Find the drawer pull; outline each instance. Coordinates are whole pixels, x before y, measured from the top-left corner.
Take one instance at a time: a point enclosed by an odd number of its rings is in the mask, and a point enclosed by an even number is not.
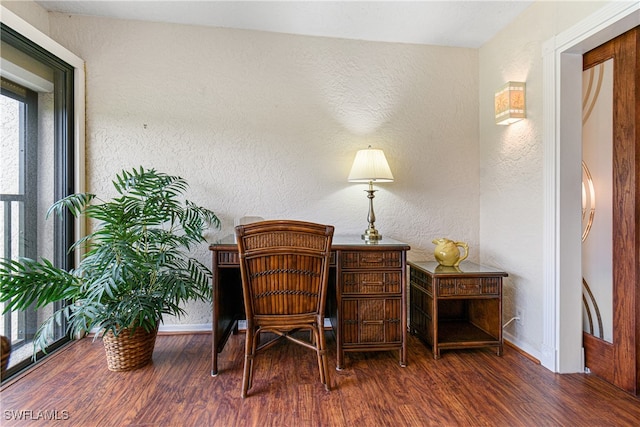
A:
[[[367,325],[371,324],[378,325],[382,325],[384,324],[384,320],[364,320],[363,319],[362,324]]]
[[[364,263],[380,263],[383,261],[383,257],[371,258],[364,257],[360,260]]]
[[[362,285],[367,286],[380,286],[380,287],[384,286],[384,283],[380,281],[373,282],[371,281],[364,281],[363,280]]]

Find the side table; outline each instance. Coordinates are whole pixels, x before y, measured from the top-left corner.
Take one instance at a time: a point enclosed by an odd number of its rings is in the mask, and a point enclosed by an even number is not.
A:
[[[410,331],[433,347],[434,359],[440,358],[441,350],[490,347],[496,348],[498,357],[502,355],[503,349],[502,322],[502,278],[508,276],[506,272],[465,261],[458,267],[444,267],[435,262],[419,262],[409,261],[410,275]]]

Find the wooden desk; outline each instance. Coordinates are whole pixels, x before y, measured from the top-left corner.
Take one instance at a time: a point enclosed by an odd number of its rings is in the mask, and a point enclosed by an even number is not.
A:
[[[332,269],[330,273],[327,300],[327,314],[336,337],[337,349],[337,370],[344,367],[344,353],[352,351],[376,351],[399,350],[399,364],[406,367],[406,334],[407,328],[406,285],[406,253],[410,248],[407,244],[386,238],[376,243],[366,243],[358,236],[335,236],[333,240],[331,261]],[[237,246],[232,235],[209,247],[212,252],[212,288],[213,296],[212,311],[212,377],[218,374],[218,357],[231,333],[237,333],[239,320],[244,318],[243,298]]]
[[[444,267],[435,262],[409,262],[410,270],[410,328],[413,334],[418,336],[432,346],[435,360],[441,357],[441,349],[454,349],[488,347],[496,347],[499,357],[503,350],[502,321],[502,279],[508,273],[469,262],[462,262],[459,267]]]

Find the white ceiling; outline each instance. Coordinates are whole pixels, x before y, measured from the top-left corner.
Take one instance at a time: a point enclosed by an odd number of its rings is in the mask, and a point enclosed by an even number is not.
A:
[[[194,1],[190,0],[168,1],[139,0],[133,1],[109,0],[81,0],[65,1],[39,0],[38,4],[50,11],[127,19],[199,25],[350,39],[477,48],[489,40],[531,4],[533,0],[487,1],[482,0],[462,1],[455,0],[443,1],[323,1],[319,0],[297,1]]]

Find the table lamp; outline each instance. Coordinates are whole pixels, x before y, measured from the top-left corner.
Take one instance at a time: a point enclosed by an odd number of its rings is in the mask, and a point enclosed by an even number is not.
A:
[[[362,239],[368,242],[381,240],[382,236],[375,227],[375,215],[373,205],[374,194],[376,190],[373,189],[373,182],[393,182],[394,179],[382,149],[372,149],[370,145],[367,149],[359,150],[356,154],[348,179],[349,182],[368,182],[369,186],[367,191],[369,202],[369,210],[367,219],[369,224],[367,229],[362,235]]]

